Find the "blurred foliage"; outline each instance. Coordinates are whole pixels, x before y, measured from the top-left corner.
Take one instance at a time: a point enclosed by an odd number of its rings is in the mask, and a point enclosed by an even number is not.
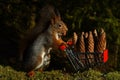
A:
[[[107,47],[109,50],[110,55],[109,56],[109,60],[108,64],[113,67],[118,68],[120,67],[119,61],[120,61],[120,20],[120,1],[118,0],[95,0],[70,0],[72,1],[66,0],[45,0],[47,1],[41,0],[31,0],[27,1],[23,0],[0,0],[0,21],[1,31],[5,26],[7,30],[8,29],[10,28],[14,30],[15,30],[17,36],[22,37],[20,36],[24,36],[25,32],[30,29],[34,27],[36,27],[35,26],[39,20],[39,15],[41,7],[48,3],[55,5],[60,11],[62,19],[67,25],[69,29],[68,34],[67,36],[70,37],[70,36],[74,31],[78,33],[79,33],[82,31],[89,31],[95,29],[104,28],[107,35]],[[6,32],[9,33],[9,30]],[[15,35],[14,32],[13,34]]]

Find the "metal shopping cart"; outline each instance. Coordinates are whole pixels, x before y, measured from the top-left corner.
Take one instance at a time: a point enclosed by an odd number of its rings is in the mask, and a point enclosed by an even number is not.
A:
[[[101,52],[94,52],[90,53],[90,52],[81,53],[74,50],[74,47],[69,46],[65,46],[64,44],[60,46],[60,50],[65,51],[66,54],[69,61],[71,65],[74,69],[75,72],[86,70],[86,69],[91,68],[95,66],[103,64],[107,62],[108,58],[108,49],[105,50]],[[89,55],[90,55],[94,56],[91,58],[90,59]]]

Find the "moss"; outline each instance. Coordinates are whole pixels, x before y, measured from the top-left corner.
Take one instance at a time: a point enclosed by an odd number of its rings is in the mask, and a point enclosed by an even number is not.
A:
[[[117,71],[113,72],[111,72],[107,74],[106,75],[106,80],[120,80],[120,73]]]
[[[27,77],[25,72],[19,71],[14,70],[12,67],[8,66],[1,66],[0,64],[0,80],[120,80],[120,73],[116,71],[114,72],[110,72],[106,74],[100,72],[95,70],[90,69],[87,71],[74,73],[70,73],[64,72],[61,70],[57,70],[45,71],[41,73],[42,72],[37,72],[36,70],[36,74],[35,76],[30,78],[31,77]]]

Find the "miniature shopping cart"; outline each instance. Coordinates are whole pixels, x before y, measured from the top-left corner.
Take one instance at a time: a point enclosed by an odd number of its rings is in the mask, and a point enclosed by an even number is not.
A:
[[[64,44],[60,46],[60,48],[63,52],[64,50],[66,54],[69,61],[71,65],[74,69],[75,72],[82,71],[93,67],[99,65],[106,63],[108,59],[108,49],[107,49],[102,52],[94,52],[90,53],[90,52],[81,53],[74,50],[74,47],[68,46],[66,47]],[[88,57],[91,55],[93,57]]]

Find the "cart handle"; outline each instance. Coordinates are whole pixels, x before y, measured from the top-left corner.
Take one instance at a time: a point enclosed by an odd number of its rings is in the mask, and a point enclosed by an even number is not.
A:
[[[105,49],[103,53],[103,61],[104,63],[108,61],[108,49]]]

